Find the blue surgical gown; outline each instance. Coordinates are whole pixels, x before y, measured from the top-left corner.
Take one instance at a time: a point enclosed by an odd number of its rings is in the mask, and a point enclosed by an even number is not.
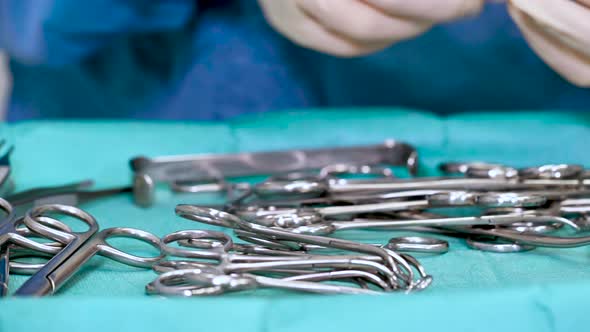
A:
[[[237,115],[311,107],[397,106],[422,109],[442,113],[478,110],[551,109],[588,110],[590,106],[590,90],[573,87],[547,67],[528,47],[502,5],[489,3],[481,16],[439,26],[418,38],[401,43],[373,55],[352,59],[336,58],[298,47],[273,31],[267,24],[255,0],[0,0],[0,45],[11,57],[10,67],[14,77],[14,88],[9,104],[9,120],[64,118],[121,118],[181,120],[186,119],[212,120],[229,118]]]

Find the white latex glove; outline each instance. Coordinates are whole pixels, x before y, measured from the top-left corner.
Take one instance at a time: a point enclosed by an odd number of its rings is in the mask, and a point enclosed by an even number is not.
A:
[[[363,55],[383,49],[399,41],[414,37],[426,31],[435,24],[479,13],[485,0],[259,0],[268,22],[278,31],[299,45],[336,56],[349,57]]]
[[[590,87],[590,0],[580,0],[576,2],[569,0],[509,0],[509,12],[522,30],[525,37],[531,46],[547,64],[569,81],[578,86]]]

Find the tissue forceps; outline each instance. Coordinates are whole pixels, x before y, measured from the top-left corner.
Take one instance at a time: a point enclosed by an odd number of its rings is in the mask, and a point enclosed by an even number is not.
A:
[[[148,268],[164,257],[159,238],[152,234],[141,230],[129,228],[110,228],[99,231],[98,223],[93,216],[78,208],[70,206],[55,204],[38,206],[25,214],[24,223],[28,228],[41,235],[59,242],[65,244],[64,248],[52,258],[17,290],[15,296],[40,296],[53,294],[86,262],[96,254],[104,256],[124,264],[137,267]],[[151,245],[158,250],[159,255],[152,257],[140,257],[120,250],[108,244],[107,239],[115,237],[123,237],[132,238]],[[43,217],[48,214],[57,214],[72,217],[85,223],[88,227],[87,231],[67,233],[39,222],[39,217]]]

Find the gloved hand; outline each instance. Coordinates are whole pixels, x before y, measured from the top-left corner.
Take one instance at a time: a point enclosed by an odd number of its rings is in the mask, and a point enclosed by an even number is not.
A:
[[[435,24],[478,13],[482,8],[484,0],[259,0],[266,17],[273,27],[292,41],[302,46],[337,56],[349,57],[363,55],[383,49],[399,41],[414,37],[426,31]]]
[[[580,0],[576,2],[569,0],[509,0],[509,12],[522,30],[525,37],[531,46],[547,64],[569,81],[578,86],[590,87],[590,0]]]

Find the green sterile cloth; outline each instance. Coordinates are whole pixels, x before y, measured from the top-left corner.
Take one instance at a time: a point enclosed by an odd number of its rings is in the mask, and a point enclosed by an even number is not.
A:
[[[409,331],[441,330],[464,331],[496,331],[506,329],[524,331],[564,331],[585,330],[590,322],[587,312],[590,301],[590,252],[589,248],[567,249],[540,249],[518,254],[493,254],[468,249],[462,241],[450,239],[451,251],[441,256],[417,256],[434,279],[433,285],[424,292],[411,294],[395,293],[379,296],[321,296],[266,290],[212,298],[166,299],[144,295],[144,285],[155,277],[154,272],[128,267],[101,257],[94,257],[51,299],[0,299],[0,331],[34,330],[53,331],[102,331],[121,330],[156,331],[185,329],[200,331],[298,331],[316,330]],[[438,162],[453,160],[482,160],[520,166],[560,162],[590,165],[590,114],[518,112],[510,113],[472,113],[443,118],[422,112],[384,109],[380,110],[345,110],[289,112],[246,117],[227,123],[163,123],[95,121],[91,122],[31,122],[12,125],[0,124],[0,137],[8,138],[16,149],[12,158],[15,178],[20,189],[94,179],[98,187],[126,185],[130,178],[128,159],[141,154],[149,156],[195,153],[213,153],[372,144],[391,138],[407,142],[417,147],[421,156],[421,175],[435,175]],[[144,229],[160,236],[176,230],[209,227],[176,217],[173,208],[178,203],[206,203],[214,200],[214,195],[173,195],[166,191],[158,191],[158,204],[148,210],[133,206],[131,196],[119,196],[87,204],[84,208],[96,217],[101,227],[126,226]],[[393,234],[374,231],[342,232],[342,237],[384,243]],[[26,279],[22,276],[11,276],[11,293]],[[123,249],[136,249],[133,241],[114,241]]]

